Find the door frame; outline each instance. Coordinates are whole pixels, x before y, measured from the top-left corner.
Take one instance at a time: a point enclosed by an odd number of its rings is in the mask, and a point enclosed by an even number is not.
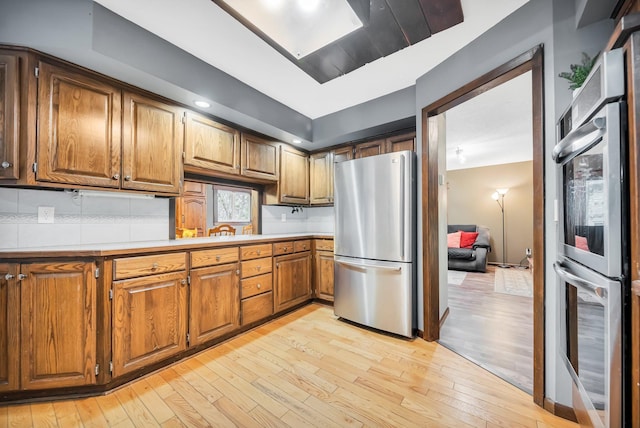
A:
[[[423,338],[428,341],[438,340],[440,331],[439,304],[439,238],[438,227],[430,227],[438,224],[438,139],[429,140],[428,119],[444,112],[515,77],[530,71],[532,71],[533,157],[533,262],[536,267],[533,271],[533,397],[535,404],[543,406],[544,400],[545,346],[544,279],[545,269],[544,238],[545,230],[544,213],[545,209],[544,192],[544,88],[543,45],[539,45],[463,86],[422,109],[421,165],[422,169],[422,199],[423,291],[424,331]]]

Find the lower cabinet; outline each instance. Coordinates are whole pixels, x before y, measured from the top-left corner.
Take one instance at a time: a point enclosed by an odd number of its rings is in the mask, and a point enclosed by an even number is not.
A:
[[[232,331],[240,326],[240,287],[239,264],[234,263],[191,270],[189,332],[189,345],[197,345]],[[235,251],[237,259],[237,247]]]
[[[271,244],[260,244],[241,247],[240,253],[241,261],[241,303],[242,325],[250,324],[270,316],[274,313],[272,288],[273,282],[272,269],[273,261]]]
[[[0,263],[0,392],[15,390],[19,388],[20,360],[19,337],[20,333],[20,310],[19,293],[16,279],[20,265],[14,264]]]
[[[274,312],[279,312],[311,298],[311,251],[304,251],[302,252],[279,256],[274,258],[275,273],[274,280]]]
[[[315,258],[314,263],[315,297],[323,300],[332,301],[334,300],[334,256],[333,252],[325,251],[317,251],[315,254]]]
[[[170,273],[153,275],[113,282],[112,348],[113,366],[113,376],[116,377],[172,356],[186,349],[187,323],[187,287],[186,270]]]

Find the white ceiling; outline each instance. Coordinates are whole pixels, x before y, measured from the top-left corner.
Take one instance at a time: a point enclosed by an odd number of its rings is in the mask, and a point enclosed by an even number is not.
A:
[[[527,72],[471,99],[445,112],[446,120],[446,148],[447,170],[451,170],[526,161],[531,160],[533,153],[532,82],[531,72]],[[457,147],[461,147],[465,162],[461,164],[456,152]]]
[[[209,0],[95,0],[105,7],[269,96],[308,117],[314,119],[413,85],[418,78],[527,2],[529,0],[462,0],[464,22],[393,54],[370,63],[352,72],[323,84],[318,83],[245,27]]]

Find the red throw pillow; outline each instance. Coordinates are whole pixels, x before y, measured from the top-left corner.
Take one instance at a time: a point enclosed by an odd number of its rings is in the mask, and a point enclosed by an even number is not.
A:
[[[460,242],[460,248],[472,248],[479,233],[477,232],[470,232],[458,231],[461,233]]]
[[[575,238],[575,244],[576,248],[589,252],[590,251],[589,249],[588,242],[587,238],[582,236],[576,235]]]
[[[447,244],[448,248],[460,248],[461,238],[461,233],[460,231],[452,233],[448,233],[447,238]]]

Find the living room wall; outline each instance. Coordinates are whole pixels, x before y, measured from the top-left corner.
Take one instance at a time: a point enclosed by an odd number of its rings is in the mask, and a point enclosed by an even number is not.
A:
[[[533,248],[533,161],[447,171],[448,224],[478,224],[490,228],[492,251],[489,255],[489,262],[502,262],[502,228],[500,207],[491,197],[497,188],[510,188],[505,197],[505,217],[506,261],[511,264],[518,264],[525,256],[525,248]]]

